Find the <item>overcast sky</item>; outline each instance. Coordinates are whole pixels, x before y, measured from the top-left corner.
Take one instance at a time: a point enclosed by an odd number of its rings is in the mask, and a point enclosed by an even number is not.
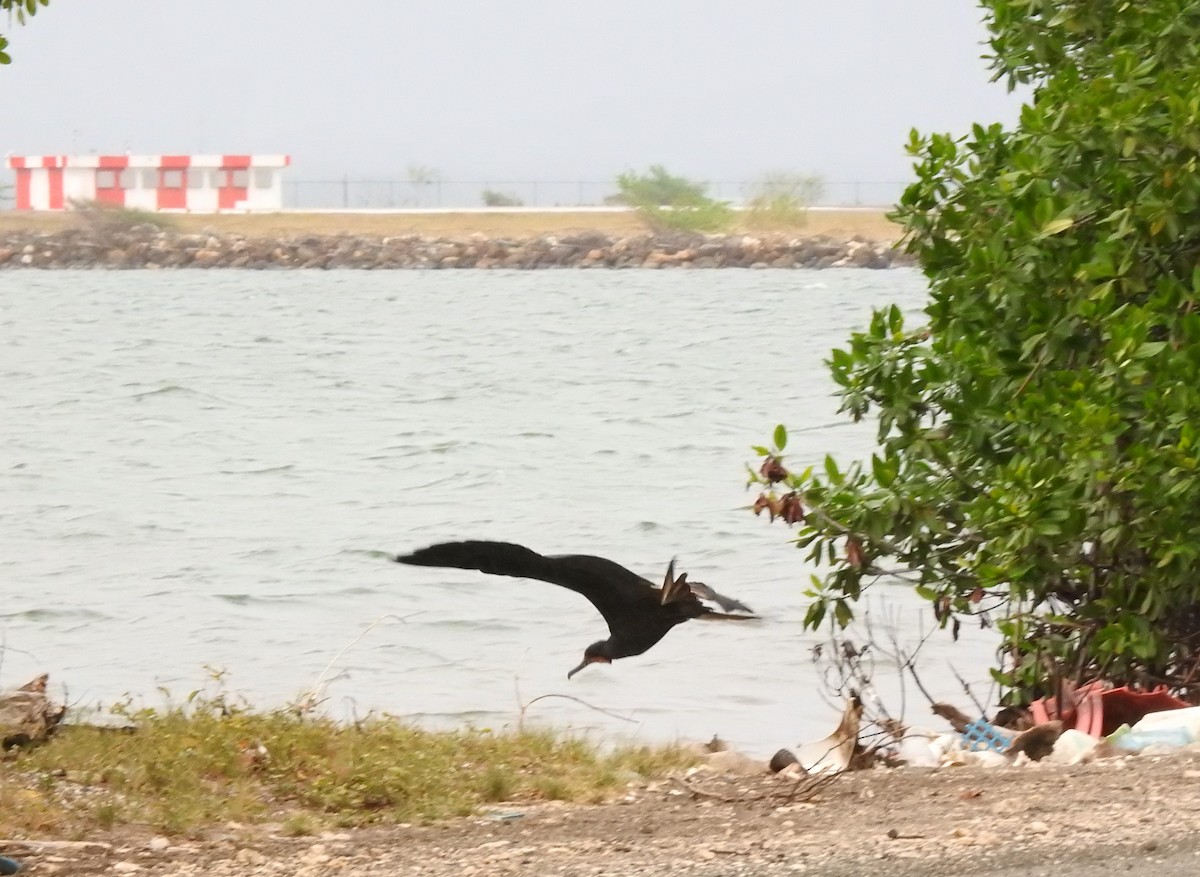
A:
[[[971,0],[535,0],[214,0],[53,0],[27,27],[5,26],[14,63],[0,72],[4,98],[0,153],[286,153],[292,156],[291,180],[349,177],[405,180],[411,165],[435,167],[446,180],[517,179],[607,180],[623,170],[659,163],[676,173],[707,180],[740,180],[774,169],[817,173],[829,180],[905,180],[911,163],[902,150],[910,128],[964,133],[972,122],[1013,121],[1020,102],[985,70],[982,13]]]

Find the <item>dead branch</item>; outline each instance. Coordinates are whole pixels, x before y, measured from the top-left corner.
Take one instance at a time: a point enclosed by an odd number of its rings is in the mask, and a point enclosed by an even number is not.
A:
[[[348,650],[356,644],[381,623],[390,620],[406,623],[408,619],[420,614],[419,611],[403,616],[388,613],[380,616],[373,621],[362,631],[342,647],[339,651],[328,663],[318,676],[313,685],[308,691],[302,693],[291,705],[291,709],[299,715],[303,715],[317,707],[324,700],[324,688],[337,677],[327,678],[329,672]]]
[[[534,698],[528,702],[521,705],[519,709],[518,728],[523,729],[525,714],[528,708],[533,704],[541,700],[552,698],[560,698],[573,701],[593,710],[628,723],[636,723],[636,720],[594,705],[572,695],[553,693],[547,693]]]

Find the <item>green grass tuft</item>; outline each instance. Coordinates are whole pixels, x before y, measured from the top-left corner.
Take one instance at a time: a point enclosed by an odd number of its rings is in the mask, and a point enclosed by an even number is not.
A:
[[[328,827],[354,827],[373,823],[426,822],[469,814],[485,803],[537,799],[598,801],[632,778],[661,776],[695,762],[697,756],[680,746],[619,748],[606,752],[578,738],[541,731],[425,731],[394,717],[377,716],[352,725],[280,711],[266,713],[234,708],[221,699],[135,714],[136,732],[65,726],[47,744],[11,755],[0,770],[0,836],[79,836],[125,824],[141,824],[172,835],[193,833],[214,823],[282,821],[288,834],[306,835]]]

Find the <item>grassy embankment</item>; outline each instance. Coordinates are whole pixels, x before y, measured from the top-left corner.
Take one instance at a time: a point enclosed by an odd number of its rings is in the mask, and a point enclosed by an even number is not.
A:
[[[461,237],[477,233],[490,237],[530,237],[542,234],[593,231],[615,235],[631,235],[646,232],[646,227],[634,213],[552,213],[516,212],[512,213],[346,214],[334,213],[289,213],[226,215],[158,215],[154,221],[184,233],[207,229],[250,236],[347,234],[391,236],[411,234],[439,237]],[[856,234],[875,241],[898,240],[900,228],[885,218],[884,211],[833,210],[808,212],[802,225],[771,226],[747,222],[734,230],[755,234],[784,233],[850,238]],[[80,220],[70,214],[32,214],[0,211],[0,233],[27,230],[56,231]]]
[[[136,731],[65,726],[44,745],[8,752],[0,766],[0,837],[88,838],[118,826],[133,825],[168,834],[186,834],[224,823],[281,822],[284,831],[300,836],[327,828],[379,823],[422,822],[469,814],[482,805],[503,801],[548,799],[599,802],[625,788],[629,780],[663,775],[696,761],[695,753],[681,746],[621,747],[605,752],[584,740],[541,730],[426,732],[395,718],[382,716],[350,724],[283,711],[268,713],[231,709],[223,698],[136,715]]]

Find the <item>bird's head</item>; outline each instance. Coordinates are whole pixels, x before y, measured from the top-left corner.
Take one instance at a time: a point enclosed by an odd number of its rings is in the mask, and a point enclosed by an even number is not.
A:
[[[568,679],[590,664],[595,663],[611,663],[612,659],[607,641],[600,641],[588,646],[584,654],[583,661],[566,675]]]

